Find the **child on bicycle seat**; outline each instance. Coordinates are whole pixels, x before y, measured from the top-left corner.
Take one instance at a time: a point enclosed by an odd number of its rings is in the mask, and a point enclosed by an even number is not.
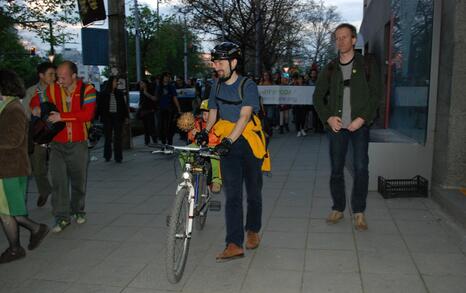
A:
[[[198,132],[205,128],[208,118],[209,112],[208,103],[208,99],[202,101],[200,106],[201,116],[196,118],[195,121],[194,128],[188,132],[188,140],[193,144],[191,145],[196,145],[195,141],[195,137]],[[221,189],[222,185],[222,181],[220,171],[220,161],[217,159],[211,158],[212,173],[211,190],[214,193],[219,193]],[[213,129],[209,133],[209,137],[208,146],[213,147],[220,143],[220,138],[214,134]]]

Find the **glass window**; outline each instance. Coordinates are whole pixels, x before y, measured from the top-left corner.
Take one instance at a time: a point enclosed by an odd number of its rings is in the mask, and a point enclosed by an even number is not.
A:
[[[389,81],[390,93],[389,127],[394,129],[412,138],[422,144],[425,143],[426,136],[429,94],[431,59],[433,16],[433,0],[392,0],[393,19],[391,49],[391,80]]]

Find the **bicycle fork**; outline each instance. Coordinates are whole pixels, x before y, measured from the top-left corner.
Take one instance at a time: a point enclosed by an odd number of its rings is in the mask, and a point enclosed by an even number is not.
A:
[[[188,208],[187,223],[185,233],[185,235],[177,235],[177,239],[179,237],[185,238],[183,237],[190,239],[192,235],[194,215],[194,207],[195,197],[194,188],[189,178],[185,178],[184,174],[183,173],[183,177],[186,179],[178,185],[177,190],[177,194],[182,188],[186,188],[189,190],[188,199]],[[189,174],[188,172],[188,176],[190,176]]]

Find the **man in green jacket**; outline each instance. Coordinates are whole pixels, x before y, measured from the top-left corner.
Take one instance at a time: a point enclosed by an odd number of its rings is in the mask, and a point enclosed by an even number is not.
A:
[[[349,142],[351,142],[353,150],[354,180],[351,201],[351,206],[354,217],[354,224],[356,229],[362,231],[368,228],[364,215],[368,188],[368,154],[369,128],[376,115],[378,101],[382,94],[380,74],[375,62],[357,53],[354,49],[357,35],[355,27],[350,24],[344,23],[337,26],[334,33],[336,41],[336,46],[339,52],[338,57],[325,66],[318,78],[313,98],[315,107],[320,118],[328,130],[331,164],[330,188],[333,201],[332,211],[326,222],[334,224],[342,219],[346,204],[344,173],[345,159]]]

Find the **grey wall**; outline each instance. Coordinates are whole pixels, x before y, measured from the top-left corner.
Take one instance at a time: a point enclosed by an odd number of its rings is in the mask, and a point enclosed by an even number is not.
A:
[[[366,8],[364,14],[363,21],[361,25],[360,32],[364,38],[364,42],[369,44],[368,52],[374,54],[378,62],[383,80],[384,84],[386,84],[387,69],[385,57],[386,56],[385,35],[385,25],[390,19],[390,1],[377,1],[373,0]],[[379,102],[379,117],[375,122],[375,127],[383,127],[385,118],[385,110],[386,104],[385,91]]]
[[[442,11],[440,57],[438,88],[437,119],[435,131],[433,171],[433,184],[443,188],[466,186],[466,40],[466,0],[457,0],[455,1],[442,1]]]

